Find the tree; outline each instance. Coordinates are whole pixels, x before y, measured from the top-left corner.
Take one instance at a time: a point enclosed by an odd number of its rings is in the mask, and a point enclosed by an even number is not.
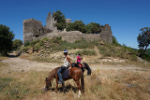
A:
[[[150,28],[148,27],[143,27],[145,28],[141,28],[140,31],[142,31],[137,38],[137,40],[139,44],[138,47],[139,45],[140,50],[142,50],[142,53],[146,53],[144,52],[146,51],[148,46],[149,46],[150,42]]]
[[[17,50],[22,44],[22,40],[18,39],[15,39],[13,42],[13,50]]]
[[[102,26],[98,23],[91,22],[91,23],[86,25],[86,33],[96,33],[100,32],[100,30]]]
[[[112,43],[117,46],[121,46],[118,42],[115,36],[113,36],[113,38],[111,39],[113,39]]]
[[[56,26],[58,30],[62,30],[66,28],[66,21],[65,16],[62,12],[57,10],[53,15],[54,18],[56,22],[54,25]]]
[[[13,42],[12,39],[13,41],[14,37],[13,31],[10,31],[10,28],[5,25],[2,25],[1,23],[0,28],[0,51],[1,55],[6,56],[8,52],[12,50],[12,46]]]
[[[85,24],[80,20],[78,20],[73,23],[69,23],[67,29],[65,30],[70,31],[79,31],[83,33],[87,32],[86,31],[86,29]]]

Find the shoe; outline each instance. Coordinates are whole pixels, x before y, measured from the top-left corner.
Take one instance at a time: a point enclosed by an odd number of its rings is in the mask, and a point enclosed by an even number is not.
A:
[[[58,85],[59,84],[63,83],[63,81],[58,81]]]

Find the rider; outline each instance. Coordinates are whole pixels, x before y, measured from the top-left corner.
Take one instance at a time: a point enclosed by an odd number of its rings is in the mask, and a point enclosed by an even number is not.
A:
[[[81,59],[81,55],[82,54],[78,53],[77,60],[77,64],[81,64],[81,61],[82,57]]]
[[[84,71],[83,64],[81,63],[82,57],[81,59],[81,54],[79,52],[77,58],[77,63],[78,67],[82,69],[83,73]]]
[[[64,58],[64,63],[61,67],[57,72],[59,79],[58,84],[63,83],[63,79],[61,74],[62,72],[70,67],[72,67],[71,64],[71,60],[69,56],[68,55],[68,51],[66,50],[64,50],[65,60]]]

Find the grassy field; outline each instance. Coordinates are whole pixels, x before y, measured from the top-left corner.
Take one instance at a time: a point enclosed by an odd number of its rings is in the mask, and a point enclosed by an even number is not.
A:
[[[77,97],[78,93],[76,86],[74,81],[72,80],[67,81],[65,85],[66,85],[67,91],[65,95],[61,90],[61,85],[59,85],[59,92],[57,93],[56,94],[54,90],[55,86],[55,82],[54,80],[52,89],[47,92],[44,93],[41,91],[44,85],[44,81],[49,72],[47,71],[38,71],[38,72],[33,70],[25,72],[23,71],[14,71],[8,70],[10,66],[1,62],[0,63],[0,100],[4,100],[23,99],[27,99],[32,100],[30,99],[47,100],[148,100],[150,97],[150,71],[144,70],[136,70],[132,71],[130,70],[105,70],[99,69],[95,70],[92,72],[92,76],[86,76],[85,74],[85,93],[79,98]]]

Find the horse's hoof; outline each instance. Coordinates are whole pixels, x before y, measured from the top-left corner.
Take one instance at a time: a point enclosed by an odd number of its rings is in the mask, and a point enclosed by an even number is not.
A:
[[[47,92],[47,89],[43,88],[41,91],[44,93],[45,92]]]
[[[59,91],[55,90],[55,94],[56,93]]]
[[[79,90],[78,94],[78,98],[82,97],[81,96],[81,91]]]

